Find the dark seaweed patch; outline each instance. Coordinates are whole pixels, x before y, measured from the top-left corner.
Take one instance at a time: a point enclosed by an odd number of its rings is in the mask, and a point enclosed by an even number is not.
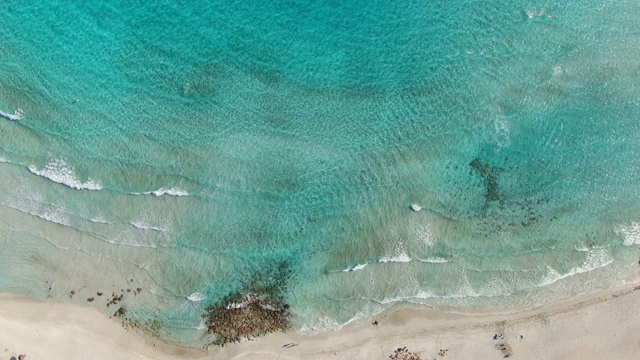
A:
[[[481,176],[485,179],[486,183],[486,193],[485,197],[487,203],[500,200],[500,191],[497,177],[495,168],[490,166],[483,162],[477,157],[471,161],[469,165],[474,169],[479,172]]]

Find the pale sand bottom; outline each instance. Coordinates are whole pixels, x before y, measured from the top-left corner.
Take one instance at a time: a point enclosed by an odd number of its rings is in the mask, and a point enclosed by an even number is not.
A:
[[[502,343],[514,359],[640,359],[640,287],[628,285],[621,288],[562,301],[534,310],[516,314],[475,316],[450,314],[427,310],[402,310],[377,318],[379,325],[352,325],[340,330],[313,336],[294,334],[272,334],[257,340],[204,351],[178,348],[164,344],[132,331],[125,330],[116,320],[109,319],[93,308],[38,302],[8,295],[0,295],[0,360],[23,354],[29,359],[232,359],[387,359],[396,348],[403,347],[422,354],[423,359],[502,359],[506,353],[499,348]],[[448,349],[447,355],[443,357],[437,354],[442,349]],[[289,343],[299,344],[289,349],[282,346]],[[503,335],[504,340],[492,338],[499,333]]]

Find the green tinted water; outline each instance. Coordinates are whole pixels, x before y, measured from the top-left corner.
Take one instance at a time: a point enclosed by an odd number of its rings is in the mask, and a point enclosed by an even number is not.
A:
[[[296,330],[316,331],[363,319],[391,306],[418,303],[445,310],[470,311],[481,307],[504,312],[535,306],[552,299],[636,279],[639,242],[640,107],[636,4],[613,2],[564,5],[536,2],[525,5],[492,1],[369,3],[190,4],[165,1],[153,4],[115,1],[108,4],[52,1],[37,7],[12,1],[0,5],[6,20],[0,27],[0,110],[8,114],[21,108],[23,119],[0,121],[0,290],[81,303],[98,291],[108,294],[141,287],[140,295],[126,294],[123,303],[135,319],[162,321],[161,338],[192,347],[206,342],[200,321],[205,308],[233,291],[246,292],[260,275],[283,278],[282,294],[291,305]],[[110,314],[104,297],[90,304]],[[409,210],[413,203],[423,206],[419,213]]]

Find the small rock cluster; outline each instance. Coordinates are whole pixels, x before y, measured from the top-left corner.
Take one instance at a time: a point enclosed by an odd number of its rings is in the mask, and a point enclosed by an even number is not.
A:
[[[124,328],[138,328],[147,333],[156,334],[161,327],[158,321],[153,321],[148,324],[145,324],[125,318],[127,312],[124,307],[120,306],[111,317],[121,318]],[[111,297],[107,296],[106,308],[112,305],[118,305],[123,300],[125,293],[132,293],[136,295],[142,292],[142,288],[139,287],[133,290],[130,288],[124,289],[120,289],[120,293],[112,292]],[[72,298],[77,294],[82,291],[82,288],[78,290],[71,290],[68,297]],[[86,299],[87,302],[94,302],[97,298],[95,296],[91,296]],[[97,297],[101,297],[105,294],[100,291],[96,292]],[[129,282],[133,282],[132,278]],[[51,287],[49,287],[50,291]]]
[[[132,329],[141,331],[146,334],[151,336],[158,337],[161,330],[163,326],[158,320],[152,320],[147,322],[143,322],[131,318],[127,318],[122,320],[122,325],[125,329],[130,330]]]
[[[495,348],[501,352],[503,356],[503,358],[507,358],[511,357],[512,353],[512,349],[510,345],[506,340],[503,334],[501,333],[496,333],[493,338],[493,339],[497,341],[495,345]]]
[[[125,309],[122,307],[120,307],[114,314],[113,316],[116,317],[124,317],[124,316],[126,313],[126,309]]]
[[[111,305],[115,305],[119,303],[122,299],[124,294],[117,295],[114,291],[112,294],[112,295],[111,299],[108,301],[106,306],[108,307]]]
[[[116,305],[123,300],[124,294],[133,292],[134,295],[137,295],[142,292],[142,288],[139,287],[134,290],[129,288],[125,290],[126,289],[121,289],[119,294],[113,291],[110,299],[109,297],[106,306],[108,307],[111,305]],[[69,292],[69,298],[73,298],[77,293],[76,289]],[[96,298],[93,296],[91,296],[86,299],[87,302],[93,302]],[[103,292],[99,291],[95,293],[99,297],[103,296]],[[53,289],[50,285],[49,290]],[[80,292],[82,288],[77,291]],[[133,279],[129,280],[133,282]]]
[[[394,360],[422,360],[422,358],[420,354],[411,352],[405,347],[401,348],[399,348],[394,351],[394,354],[389,356],[389,359]]]
[[[131,318],[126,309],[126,308],[120,305],[111,317],[121,319],[122,325],[127,330],[133,329],[141,331],[152,336],[158,336],[162,328],[161,322],[157,320],[146,321],[142,322]],[[132,293],[133,295],[137,295],[141,293],[143,289],[140,287],[134,288],[121,288],[119,292],[113,291],[110,297],[101,291],[97,291],[95,295],[87,297],[86,301],[91,303],[97,300],[105,294],[106,301],[106,307],[108,308],[112,305],[117,306],[123,301],[125,294]],[[71,290],[68,292],[69,298],[79,295],[83,292],[84,287]],[[53,283],[47,288],[51,291],[53,287]],[[129,282],[133,283],[134,279],[129,279]],[[48,280],[44,283],[50,284]]]

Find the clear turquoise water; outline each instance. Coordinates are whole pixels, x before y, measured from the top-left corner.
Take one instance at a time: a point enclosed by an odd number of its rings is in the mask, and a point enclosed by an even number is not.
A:
[[[160,320],[164,325],[160,338],[187,346],[199,346],[208,340],[199,327],[203,310],[232,291],[246,292],[249,282],[286,264],[290,272],[281,291],[291,306],[297,331],[321,331],[366,318],[390,307],[420,304],[448,311],[515,311],[574,294],[637,279],[640,236],[640,62],[638,3],[611,1],[561,5],[549,2],[488,1],[346,2],[213,3],[112,1],[108,2],[50,1],[36,6],[13,0],[0,3],[0,111],[23,110],[22,120],[0,120],[0,290],[91,305],[110,314],[102,298],[90,304],[84,300],[93,293],[140,287],[144,291],[123,301],[130,314],[141,321]],[[197,291],[204,299],[196,303],[185,298]],[[418,213],[408,209],[415,202],[424,208]]]

